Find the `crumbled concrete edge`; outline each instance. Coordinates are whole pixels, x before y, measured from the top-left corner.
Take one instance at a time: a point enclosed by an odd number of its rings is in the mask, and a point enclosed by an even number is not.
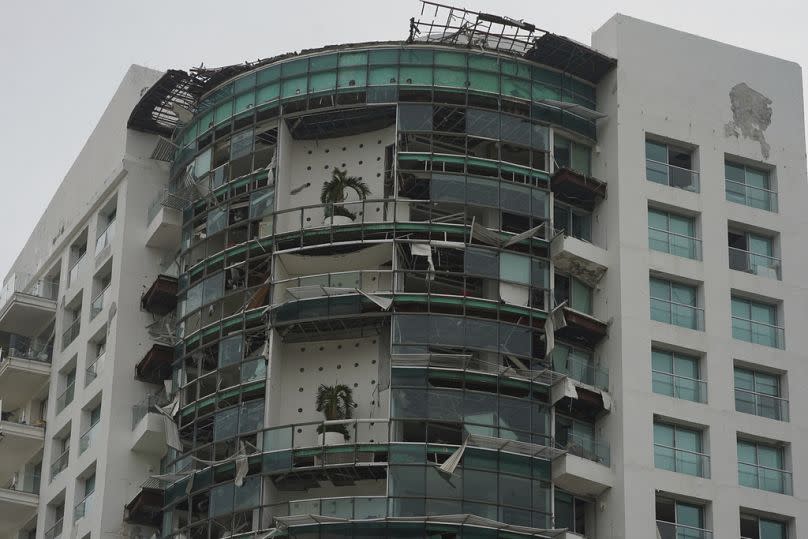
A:
[[[771,123],[772,113],[772,100],[763,94],[751,88],[745,83],[739,83],[734,86],[729,93],[731,108],[733,116],[733,120],[727,123],[724,130],[726,137],[742,137],[759,142],[763,158],[768,159],[770,151],[770,146],[766,141],[764,133]]]

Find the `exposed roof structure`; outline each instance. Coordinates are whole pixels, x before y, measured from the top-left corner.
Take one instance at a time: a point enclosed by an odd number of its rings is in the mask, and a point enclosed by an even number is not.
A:
[[[553,67],[593,83],[597,82],[617,64],[615,60],[571,39],[542,30],[530,23],[492,14],[480,13],[433,2],[429,0],[421,0],[421,11],[419,17],[410,19],[408,43],[430,43],[487,50],[502,54],[508,54]],[[188,70],[169,70],[151,87],[146,91],[131,113],[127,127],[154,134],[170,137],[177,126],[184,123],[180,117],[196,111],[202,98],[221,83],[248,71],[288,58],[320,51],[347,49],[368,44],[403,43],[395,41],[328,46],[288,53],[264,59],[216,68],[199,67]]]

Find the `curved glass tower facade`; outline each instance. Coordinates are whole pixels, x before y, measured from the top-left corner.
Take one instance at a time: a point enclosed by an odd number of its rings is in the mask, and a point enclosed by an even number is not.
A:
[[[593,511],[584,495],[561,486],[577,484],[574,475],[554,474],[554,462],[574,457],[602,467],[609,464],[608,445],[598,438],[596,420],[608,411],[608,375],[593,352],[606,327],[592,316],[592,271],[578,273],[560,243],[566,236],[591,240],[593,207],[604,185],[590,178],[590,151],[595,142],[595,85],[552,67],[511,55],[423,43],[340,46],[269,62],[221,83],[201,98],[192,119],[176,132],[170,191],[188,202],[183,212],[176,341],[172,383],[180,445],[163,460],[166,478],[162,531],[164,537],[216,538],[264,532],[297,537],[355,536],[462,537],[555,536],[558,529],[582,529]],[[355,402],[348,420],[326,424],[315,403],[320,386],[347,385]],[[347,188],[342,198],[321,199],[323,187],[336,171],[359,179],[368,189],[364,197]]]

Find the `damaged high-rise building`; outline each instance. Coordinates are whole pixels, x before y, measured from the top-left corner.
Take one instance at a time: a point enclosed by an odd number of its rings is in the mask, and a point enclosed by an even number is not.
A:
[[[401,40],[337,45],[214,69],[130,69],[3,283],[0,309],[0,537],[14,539],[351,537],[669,539],[793,539],[808,537],[808,420],[808,363],[808,313],[807,184],[801,70],[794,64],[616,14],[594,33],[591,47],[513,19],[424,2],[415,18],[402,22]]]

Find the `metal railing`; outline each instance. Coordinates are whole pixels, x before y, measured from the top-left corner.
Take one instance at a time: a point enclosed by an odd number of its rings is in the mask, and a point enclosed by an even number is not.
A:
[[[702,453],[664,445],[658,443],[654,443],[655,468],[706,478],[710,478],[710,456],[706,454]]]
[[[671,396],[680,399],[703,403],[707,403],[707,385],[706,381],[662,371],[652,370],[652,386],[655,393]]]
[[[701,331],[704,331],[704,309],[690,305],[683,304],[668,300],[651,297],[651,317],[653,320],[678,326]]]
[[[646,159],[646,177],[648,181],[682,189],[693,192],[699,192],[700,188],[699,181],[699,173],[689,169],[650,159]]]
[[[0,348],[0,364],[5,358],[24,359],[50,364],[52,362],[53,344],[40,339],[13,334],[8,334],[7,349]]]
[[[55,524],[44,533],[44,539],[57,539],[61,536],[63,529],[63,518],[59,518],[55,523]]]
[[[93,362],[86,367],[85,372],[85,387],[95,380],[102,370],[105,356],[105,354],[102,354],[95,358]]]
[[[106,227],[98,236],[96,240],[94,255],[97,256],[102,252],[104,248],[110,245],[115,235],[115,228],[116,220],[112,220],[112,221],[108,223]]]
[[[94,491],[88,495],[82,500],[74,507],[73,517],[73,521],[75,522],[86,515],[92,508],[94,497]]]
[[[735,405],[736,411],[787,422],[789,421],[789,400],[779,397],[757,393],[749,390],[739,388],[735,388]]]
[[[93,442],[99,421],[97,421],[93,424],[92,424],[84,434],[82,434],[79,440],[79,455],[83,454],[90,446]]]
[[[296,500],[270,505],[269,512],[272,517],[277,517],[299,515],[316,515],[349,519],[362,519],[383,518],[387,516],[388,497],[384,496],[350,496],[351,497],[316,498]]]
[[[785,347],[784,340],[784,328],[774,325],[733,316],[732,319],[732,332],[733,338],[747,342],[782,349]]]
[[[50,471],[50,479],[51,481],[62,471],[67,468],[69,461],[69,449],[67,449],[51,464]]]
[[[4,308],[6,304],[15,293],[19,293],[51,300],[56,300],[58,296],[59,284],[58,280],[34,279],[31,275],[19,273],[15,273],[8,279],[0,292],[0,312]]]
[[[557,365],[553,361],[552,366],[554,371],[568,376],[574,380],[608,391],[609,385],[609,374],[608,370],[598,366],[591,360],[568,354],[564,365]]]
[[[761,209],[772,212],[778,212],[778,197],[776,191],[754,186],[728,179],[725,179],[726,200],[741,204],[754,208]]]
[[[92,301],[90,307],[90,320],[93,320],[103,309],[106,303],[106,299],[108,295],[110,289],[110,285],[108,284]]]
[[[68,274],[68,282],[67,284],[68,288],[72,286],[77,282],[84,265],[84,261],[86,258],[86,252],[76,260],[70,268]]]
[[[743,486],[745,486],[782,494],[789,495],[793,495],[793,487],[792,472],[786,470],[768,467],[763,465],[738,462],[739,483]]]
[[[32,494],[39,495],[40,491],[40,479],[38,476],[31,474],[20,475],[19,473],[15,473],[5,488],[7,490]]]
[[[71,323],[63,333],[62,340],[62,350],[64,350],[69,344],[73,342],[80,332],[81,327],[80,320],[80,315]]]
[[[567,450],[570,454],[608,466],[610,466],[610,446],[605,442],[586,437],[572,433],[565,434],[566,441],[556,439],[555,444],[557,448]]]
[[[74,396],[75,382],[69,384],[61,394],[57,397],[56,406],[56,413],[58,414],[68,406],[73,400]]]
[[[132,430],[134,430],[140,422],[150,411],[154,407],[164,405],[166,404],[165,399],[157,395],[149,394],[142,401],[132,406]]]
[[[712,539],[713,535],[712,531],[695,527],[658,520],[656,522],[659,539]]]
[[[697,238],[655,228],[649,226],[649,248],[658,251],[695,260],[702,260],[702,240]]]
[[[729,265],[730,269],[751,273],[760,276],[774,279],[781,280],[781,259],[774,257],[755,253],[731,247],[729,247]]]

